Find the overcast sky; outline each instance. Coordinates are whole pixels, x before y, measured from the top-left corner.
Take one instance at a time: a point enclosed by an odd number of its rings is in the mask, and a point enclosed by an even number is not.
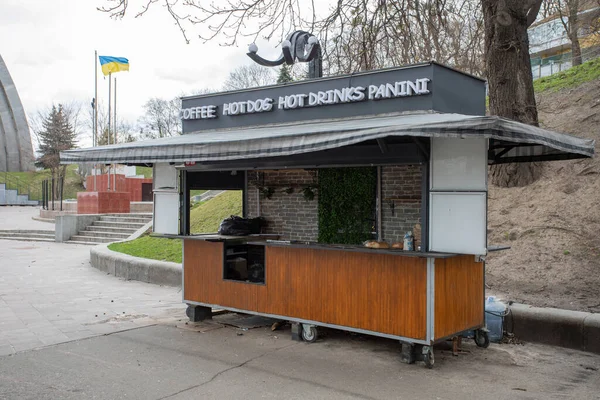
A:
[[[118,81],[118,115],[134,123],[143,113],[142,105],[151,97],[170,98],[204,88],[219,88],[234,67],[253,62],[245,55],[248,43],[241,42],[240,47],[221,47],[217,42],[205,44],[199,39],[193,39],[190,44],[186,44],[179,30],[167,13],[157,6],[142,18],[133,18],[134,13],[121,20],[111,20],[107,14],[97,11],[96,7],[106,4],[103,0],[0,0],[0,52],[14,81],[27,114],[31,115],[54,104],[79,100],[88,108],[94,93],[94,49],[101,55],[127,57],[130,63],[130,71],[114,74]],[[106,107],[108,96],[108,83],[98,67],[98,98]],[[274,58],[280,50],[275,48],[279,43],[259,43],[260,55]]]

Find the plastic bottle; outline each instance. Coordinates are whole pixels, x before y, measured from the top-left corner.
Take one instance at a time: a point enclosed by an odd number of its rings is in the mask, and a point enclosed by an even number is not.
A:
[[[506,311],[506,305],[501,302],[496,300],[494,296],[489,296],[485,303],[485,320],[489,338],[491,342],[500,342],[503,337],[503,322]]]
[[[403,249],[406,251],[413,251],[414,249],[414,239],[412,233],[412,231],[408,231],[404,236],[404,240]]]

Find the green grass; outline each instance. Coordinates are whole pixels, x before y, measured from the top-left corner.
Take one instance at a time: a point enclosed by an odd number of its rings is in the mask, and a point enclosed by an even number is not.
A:
[[[201,203],[190,212],[190,233],[210,233],[217,232],[220,222],[231,215],[242,215],[242,191],[228,191],[208,201]]]
[[[160,238],[148,236],[143,236],[139,238],[128,242],[110,244],[108,247],[110,250],[134,256],[139,257],[163,261],[169,261],[178,263],[182,263],[182,244],[180,239],[174,239]]]
[[[143,175],[145,179],[146,178],[152,178],[153,170],[153,168],[151,167],[146,167],[136,166],[136,175]]]
[[[42,186],[42,181],[51,178],[50,170],[45,170],[30,172],[5,172],[0,173],[0,183],[7,183],[7,189],[18,189],[19,194],[29,194],[30,200],[41,200]],[[68,165],[67,168],[63,191],[63,199],[77,199],[77,192],[85,191],[80,178],[76,171],[78,165]]]
[[[220,222],[231,215],[241,215],[242,211],[242,191],[228,191],[206,202],[199,203],[191,210],[190,217],[190,229],[192,233],[212,233],[217,232]],[[108,246],[110,250],[127,254],[138,257],[182,263],[182,251],[181,240],[177,239],[170,239],[147,236],[143,236],[135,240],[129,242],[119,243],[113,243]]]
[[[577,87],[583,83],[595,80],[600,78],[600,58],[596,58],[580,65],[551,76],[538,79],[534,81],[534,89],[537,93],[550,90],[551,91],[556,91],[567,88]]]
[[[194,196],[200,195],[207,191],[208,190],[190,190],[190,198]]]

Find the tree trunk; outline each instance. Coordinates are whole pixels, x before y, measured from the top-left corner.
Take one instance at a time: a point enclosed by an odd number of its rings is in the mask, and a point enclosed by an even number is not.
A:
[[[572,61],[572,66],[582,65],[582,57],[580,45],[579,40],[576,35],[575,39],[571,39]]]
[[[489,90],[489,104],[490,114],[533,125],[538,126],[538,116],[533,87],[533,81],[529,53],[529,44],[527,31],[528,25],[528,12],[532,7],[524,4],[529,2],[521,0],[482,0],[485,28],[486,63]],[[540,177],[541,173],[541,165],[537,163],[521,163],[517,164],[502,164],[491,167],[491,183],[502,187],[523,186],[528,185]]]
[[[569,11],[568,22],[569,29],[568,29],[567,33],[571,42],[572,58],[572,66],[582,65],[582,60],[581,49],[579,41],[578,33],[579,27],[578,18],[579,4],[579,0],[571,0],[568,4]]]

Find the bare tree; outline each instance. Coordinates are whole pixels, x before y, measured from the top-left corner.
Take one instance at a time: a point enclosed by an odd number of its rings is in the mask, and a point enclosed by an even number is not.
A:
[[[157,98],[150,98],[144,105],[145,114],[140,118],[139,123],[141,127],[141,136],[145,138],[160,138],[181,135],[181,126],[179,113],[181,109],[181,101],[179,97],[168,100]]]
[[[580,20],[579,22],[580,0],[550,0],[550,9],[557,14],[571,43],[572,63],[573,66],[580,65],[582,64],[582,59],[581,48],[579,38]]]
[[[533,89],[527,29],[536,19],[543,0],[339,0],[326,12],[317,9],[314,1],[303,9],[297,0],[234,0],[210,3],[203,0],[184,0],[180,2],[154,0],[146,3],[136,16],[143,15],[150,7],[162,3],[184,32],[183,24],[209,26],[209,35],[202,31],[199,36],[206,41],[219,37],[225,44],[235,44],[240,37],[259,38],[283,37],[299,27],[310,30],[320,37],[323,48],[324,66],[331,73],[350,72],[423,61],[436,60],[473,73],[487,76],[490,90],[490,110],[492,114],[535,125],[538,121]],[[503,186],[528,184],[539,176],[540,168],[532,163],[518,166],[500,166],[492,169],[492,182]],[[113,0],[103,10],[115,17],[122,17],[128,12],[128,0]],[[481,62],[485,53],[485,65]]]
[[[202,0],[185,0],[180,2],[154,0],[143,4],[136,12],[136,16],[143,16],[150,7],[161,4],[177,22],[184,36],[188,41],[187,27],[201,27],[199,37],[204,40],[220,39],[224,45],[235,45],[241,37],[252,39],[277,37],[278,41],[297,28],[308,29],[321,38],[325,69],[329,74],[345,73],[432,60],[446,63],[474,74],[483,74],[483,20],[479,0],[347,0],[334,2],[331,8],[321,2],[300,3],[296,0],[234,0],[227,2],[206,2]],[[107,0],[107,6],[99,8],[117,19],[129,12],[129,0]],[[254,24],[245,24],[250,19]]]
[[[231,71],[223,86],[223,90],[236,90],[269,85],[276,83],[277,77],[275,71],[270,68],[261,66],[257,64],[251,64],[238,67]]]

